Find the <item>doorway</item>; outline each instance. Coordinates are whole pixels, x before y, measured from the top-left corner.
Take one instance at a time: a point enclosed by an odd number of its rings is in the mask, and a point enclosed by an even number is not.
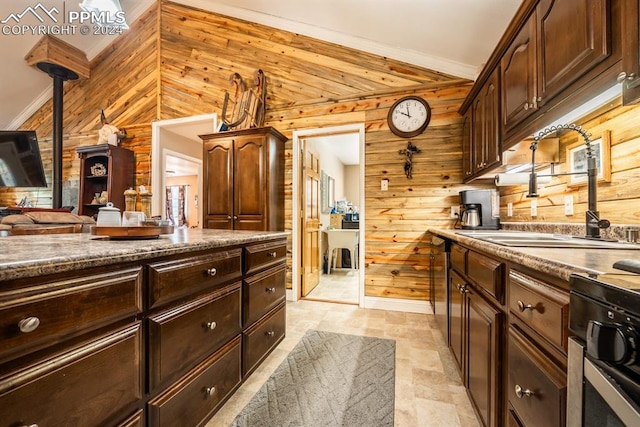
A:
[[[186,219],[190,228],[196,224],[198,228],[202,228],[202,211],[199,207],[199,197],[202,193],[203,181],[202,171],[203,145],[199,135],[217,132],[217,115],[214,113],[175,119],[156,121],[152,123],[152,148],[149,160],[151,164],[151,179],[149,183],[152,187],[152,215],[167,219],[167,185],[188,185],[189,200],[185,202],[188,210],[191,203],[191,211],[197,212],[197,218]]]
[[[348,125],[299,131],[293,132],[293,153],[300,153],[303,147],[310,146],[319,154],[322,183],[325,187],[321,189],[323,210],[320,219],[320,265],[322,266],[319,285],[304,298],[326,301],[352,303],[362,307],[364,302],[364,255],[365,251],[364,230],[364,124]],[[293,209],[292,236],[293,276],[290,300],[302,299],[304,245],[305,240],[302,235],[304,211],[300,198],[294,197],[292,201]],[[344,228],[357,227],[357,250],[354,255],[354,259],[349,259],[350,252],[339,249],[333,268],[329,269],[332,259],[327,252],[328,229],[343,229],[343,222],[347,219],[359,219]],[[295,155],[293,161],[293,194],[299,195],[304,192],[302,177],[303,162],[300,155]],[[333,194],[332,200],[328,203],[326,199],[328,194]],[[332,182],[332,189],[326,188],[328,182]],[[349,160],[344,156],[351,152]],[[338,212],[331,216],[332,209]],[[357,215],[353,215],[353,210],[357,210]]]

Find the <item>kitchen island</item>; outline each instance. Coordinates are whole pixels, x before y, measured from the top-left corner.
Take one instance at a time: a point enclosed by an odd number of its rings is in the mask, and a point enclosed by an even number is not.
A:
[[[286,232],[251,232],[183,229],[151,240],[110,240],[86,234],[3,237],[0,264],[0,418],[10,425],[116,425],[120,426],[199,425],[211,417],[285,336]]]
[[[437,322],[456,362],[461,377],[481,425],[488,426],[512,425],[517,426],[564,426],[566,422],[567,378],[567,357],[569,330],[569,280],[572,273],[602,274],[615,272],[613,263],[622,259],[638,259],[640,246],[620,244],[621,249],[504,246],[450,229],[429,229],[432,239],[432,301]],[[435,254],[448,253],[448,264]]]

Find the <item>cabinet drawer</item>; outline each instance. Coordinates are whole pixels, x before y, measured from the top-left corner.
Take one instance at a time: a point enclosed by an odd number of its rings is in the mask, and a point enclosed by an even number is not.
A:
[[[44,426],[91,426],[108,425],[132,412],[142,395],[141,366],[142,336],[141,326],[139,322],[102,335],[56,354],[51,357],[0,377],[0,418],[5,426],[39,425]]]
[[[149,302],[149,307],[153,308],[186,295],[224,283],[241,277],[241,249],[215,252],[203,255],[187,257],[149,264],[149,281],[150,285]]]
[[[451,266],[463,274],[466,274],[467,249],[461,246],[454,243],[451,246],[450,258],[450,262]]]
[[[509,335],[508,358],[508,399],[522,424],[528,426],[565,426],[566,388],[566,374],[545,356],[528,340],[512,329]]]
[[[193,301],[162,312],[149,318],[149,357],[150,389],[152,390],[160,384],[183,374],[185,370],[215,351],[230,339],[241,332],[241,285],[239,281],[216,292]]]
[[[245,248],[245,273],[250,274],[262,269],[272,266],[285,261],[286,259],[286,244],[283,240],[282,241],[274,242],[252,245]]]
[[[285,294],[286,266],[282,265],[277,267],[256,275],[245,280],[243,292],[244,304],[244,325],[247,326],[253,323],[281,302],[285,300]]]
[[[137,266],[115,272],[87,273],[81,277],[74,277],[57,281],[36,283],[17,289],[0,291],[0,340],[3,344],[0,348],[0,363],[25,354],[31,351],[40,349],[64,339],[77,336],[86,331],[96,329],[117,320],[132,317],[142,312],[142,267]]]
[[[528,326],[559,348],[567,350],[569,297],[568,293],[553,288],[541,281],[519,272],[512,270],[509,275],[510,282],[509,287],[509,310]]]
[[[210,417],[238,387],[241,381],[241,340],[239,335],[213,355],[204,361],[181,379],[171,388],[161,395],[151,400],[148,405],[149,426],[178,427],[202,425],[202,422]]]
[[[282,303],[280,306],[270,313],[249,329],[243,333],[243,377],[248,376],[258,365],[275,347],[285,336],[286,318],[286,303]]]
[[[473,251],[469,251],[467,258],[467,276],[471,279],[480,287],[502,304],[504,301],[504,264],[498,261]]]
[[[117,425],[117,427],[145,427],[144,417],[143,410],[139,410],[134,413],[135,414],[131,416],[122,422]]]

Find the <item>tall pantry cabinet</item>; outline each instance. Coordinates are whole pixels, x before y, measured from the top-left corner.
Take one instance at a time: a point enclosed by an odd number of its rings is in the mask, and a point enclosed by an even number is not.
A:
[[[203,228],[265,231],[284,231],[284,144],[287,138],[271,127],[263,127],[201,135],[204,149],[203,157],[204,161]]]

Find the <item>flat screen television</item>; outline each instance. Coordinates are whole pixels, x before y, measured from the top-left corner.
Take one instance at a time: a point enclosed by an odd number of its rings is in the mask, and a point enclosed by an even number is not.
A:
[[[12,131],[2,130],[0,133],[0,187],[47,187],[46,179],[40,153],[37,137],[35,131]]]

